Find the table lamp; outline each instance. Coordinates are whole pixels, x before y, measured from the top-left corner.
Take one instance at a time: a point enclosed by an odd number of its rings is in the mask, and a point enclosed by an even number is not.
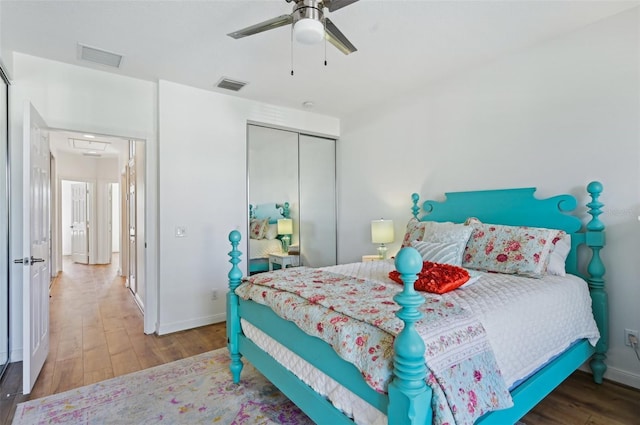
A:
[[[291,240],[290,236],[293,232],[293,228],[292,219],[285,218],[281,219],[278,219],[277,224],[278,234],[282,236],[281,238],[282,244],[282,251],[287,254]]]
[[[373,220],[371,223],[371,235],[372,243],[376,244],[380,244],[378,248],[378,253],[381,259],[385,259],[387,254],[387,250],[386,243],[390,243],[394,241],[394,228],[392,220],[387,220],[381,219],[379,220]]]

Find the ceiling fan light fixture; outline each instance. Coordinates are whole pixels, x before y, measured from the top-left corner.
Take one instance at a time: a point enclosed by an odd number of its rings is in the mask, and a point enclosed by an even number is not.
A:
[[[294,34],[297,41],[304,44],[316,44],[324,39],[325,33],[324,25],[320,21],[309,18],[304,18],[297,21],[294,26]]]

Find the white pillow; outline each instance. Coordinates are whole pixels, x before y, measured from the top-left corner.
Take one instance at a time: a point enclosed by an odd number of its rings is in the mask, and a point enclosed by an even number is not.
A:
[[[553,275],[566,276],[566,272],[565,267],[566,263],[566,259],[571,248],[571,234],[565,234],[561,239],[557,241],[553,249],[550,254],[549,262],[547,268],[547,273]]]
[[[426,261],[443,264],[448,264],[457,266],[461,266],[461,259],[459,255],[459,249],[457,243],[439,243],[420,241],[414,241],[410,244],[419,252],[423,259],[423,261]]]
[[[424,235],[421,241],[436,243],[451,243],[456,244],[457,250],[456,262],[450,264],[461,265],[462,263],[465,247],[474,229],[472,226],[465,226],[464,224],[460,224],[449,222],[442,222],[428,221],[423,223],[425,227]]]
[[[272,240],[276,238],[278,234],[277,231],[277,224],[269,224],[264,236],[265,239]]]

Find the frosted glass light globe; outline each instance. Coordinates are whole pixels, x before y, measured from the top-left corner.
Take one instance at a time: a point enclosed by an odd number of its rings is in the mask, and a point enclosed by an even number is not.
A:
[[[294,26],[294,33],[297,41],[306,44],[315,44],[320,42],[324,37],[324,25],[319,21],[313,19],[305,18],[296,22]]]

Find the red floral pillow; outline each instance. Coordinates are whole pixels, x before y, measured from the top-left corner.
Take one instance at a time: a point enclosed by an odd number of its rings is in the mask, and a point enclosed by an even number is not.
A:
[[[425,261],[421,270],[418,274],[418,278],[414,283],[414,289],[420,291],[424,291],[432,293],[441,294],[451,291],[461,286],[469,280],[470,276],[466,269],[453,265],[436,263]],[[389,277],[397,283],[403,284],[398,271],[394,270],[389,273]]]

